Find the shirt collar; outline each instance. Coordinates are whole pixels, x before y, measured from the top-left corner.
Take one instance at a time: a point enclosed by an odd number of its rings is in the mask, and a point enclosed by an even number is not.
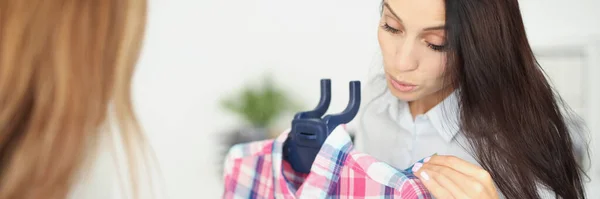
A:
[[[351,138],[341,125],[340,125],[328,136],[316,157],[310,172],[303,184],[309,184],[313,186],[301,186],[298,190],[304,196],[315,194],[329,194],[324,190],[330,190],[332,183],[333,183],[338,181],[340,169],[344,164],[348,155],[353,149]],[[275,190],[275,194],[291,195],[295,195],[292,191],[294,186],[283,177],[283,154],[282,152],[284,143],[292,129],[288,129],[274,140],[272,152],[272,164]],[[321,186],[316,188],[315,185]]]
[[[425,114],[432,125],[440,135],[446,142],[451,142],[460,130],[459,115],[460,117],[457,91],[453,91],[449,96]],[[387,113],[393,120],[398,122],[400,121],[399,116],[402,111],[406,112],[408,107],[408,103],[398,100],[388,89],[378,101],[378,113],[383,114]]]
[[[445,141],[450,142],[456,135],[459,131],[460,123],[459,119],[460,115],[457,95],[457,91],[453,91],[446,99],[444,99],[441,103],[437,105],[425,114],[436,130],[438,131]]]

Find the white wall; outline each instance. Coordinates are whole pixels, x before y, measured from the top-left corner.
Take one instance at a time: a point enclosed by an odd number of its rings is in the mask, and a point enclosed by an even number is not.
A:
[[[580,42],[588,39],[590,35],[595,35],[599,38],[600,28],[600,14],[597,10],[600,6],[600,1],[594,0],[575,0],[571,1],[551,0],[519,0],[521,9],[529,39],[533,46],[549,46],[573,42],[573,41]]]
[[[376,35],[379,1],[350,0],[342,1],[305,0],[301,1],[257,0],[150,0],[149,21],[146,42],[138,69],[135,84],[135,101],[141,121],[156,151],[164,177],[169,198],[185,199],[202,198],[218,198],[222,190],[216,159],[217,155],[215,137],[235,124],[236,119],[218,109],[218,99],[224,94],[232,91],[266,71],[271,71],[280,83],[288,88],[309,106],[313,106],[318,100],[318,80],[323,77],[333,78],[334,99],[330,111],[340,111],[347,103],[347,81],[355,79],[363,79],[377,51]],[[521,4],[528,33],[533,45],[544,46],[561,43],[573,37],[577,38],[595,34],[600,35],[600,14],[592,9],[600,7],[600,2],[593,0],[561,1],[556,0],[522,0]]]

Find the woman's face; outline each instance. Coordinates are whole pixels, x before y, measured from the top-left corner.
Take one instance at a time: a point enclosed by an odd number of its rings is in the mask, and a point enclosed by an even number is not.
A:
[[[378,31],[378,38],[384,61],[384,67],[386,75],[388,87],[395,96],[401,100],[406,101],[414,101],[419,100],[437,93],[445,86],[442,80],[442,76],[445,68],[445,43],[444,39],[445,9],[443,0],[385,0],[383,10],[383,14],[380,21],[380,27]]]

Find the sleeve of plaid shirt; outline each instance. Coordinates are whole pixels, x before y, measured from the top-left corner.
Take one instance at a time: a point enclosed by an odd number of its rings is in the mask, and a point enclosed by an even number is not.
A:
[[[247,198],[272,198],[272,187],[269,182],[264,180],[262,181],[259,179],[269,179],[271,172],[271,168],[269,167],[271,148],[273,140],[267,140],[261,141],[235,145],[229,150],[224,163],[224,173],[223,177],[224,187],[223,199],[238,198],[243,195]]]

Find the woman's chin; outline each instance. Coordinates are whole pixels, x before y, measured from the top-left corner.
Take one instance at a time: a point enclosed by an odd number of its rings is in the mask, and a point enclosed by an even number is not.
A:
[[[390,88],[392,95],[394,95],[398,100],[409,102],[419,100],[417,99],[421,98],[420,92],[410,91],[412,92],[403,92],[396,90],[392,88],[391,90]]]

